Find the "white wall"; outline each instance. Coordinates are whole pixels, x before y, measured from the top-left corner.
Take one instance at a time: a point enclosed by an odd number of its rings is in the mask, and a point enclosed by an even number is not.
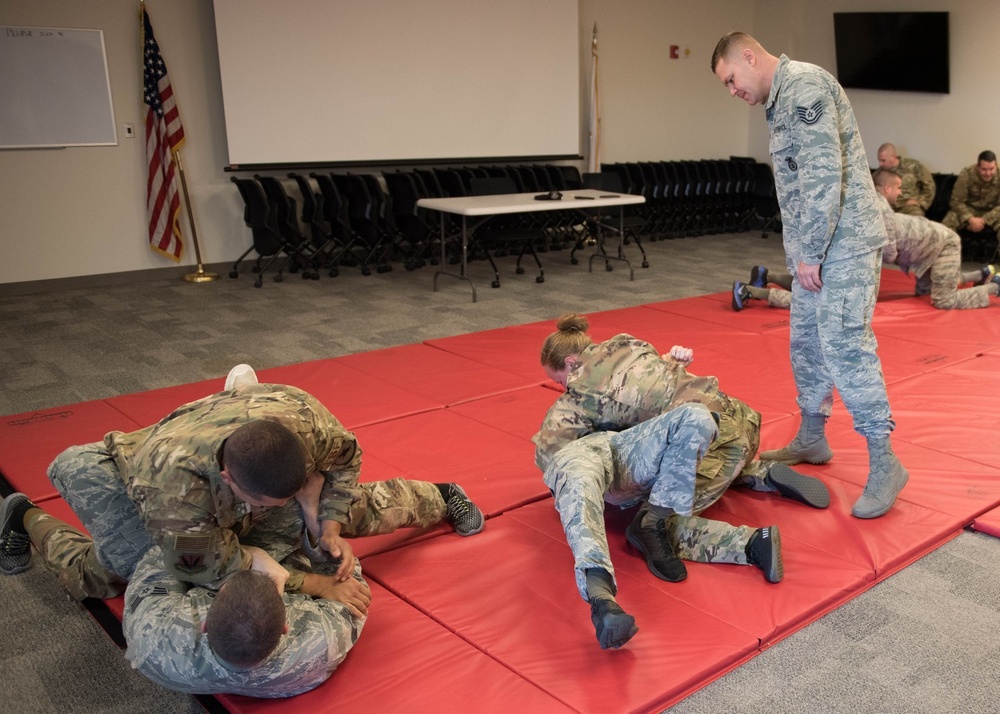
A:
[[[755,35],[770,52],[821,65],[834,73],[836,65],[833,31],[833,12],[900,11],[949,11],[950,40],[950,95],[852,89],[846,90],[856,115],[871,166],[877,165],[876,151],[882,142],[894,143],[901,155],[919,159],[935,172],[955,173],[974,162],[980,150],[1000,151],[1000,82],[997,77],[1000,62],[991,50],[1000,35],[1000,5],[979,0],[880,0],[875,7],[869,0],[759,0],[754,18]],[[762,160],[767,158],[767,132],[762,110],[751,110],[750,152]]]
[[[144,114],[140,63],[141,37],[138,2],[130,0],[67,3],[60,0],[3,0],[0,22],[9,25],[94,28],[103,30],[119,138],[117,147],[79,147],[50,150],[0,151],[0,211],[6,258],[0,262],[0,284],[168,267],[175,263],[149,249],[145,220],[146,169],[143,132]],[[222,168],[227,162],[212,5],[202,0],[150,0],[147,7],[175,89],[187,139],[181,152],[205,263],[233,261],[250,242],[242,220],[242,202]],[[186,238],[182,265],[196,263],[184,212],[181,225]],[[135,124],[137,139],[126,139],[121,127],[126,121]]]
[[[595,20],[597,24],[602,138],[601,158],[603,162],[624,161],[720,158],[747,153],[748,107],[731,99],[711,72],[710,57],[719,38],[731,29],[750,27],[754,3],[735,0],[581,0],[581,39],[586,59],[580,62],[589,83],[589,46]],[[680,59],[669,59],[670,45],[679,45]]]
[[[835,68],[831,15],[834,11],[947,9],[951,14],[951,94],[942,96],[849,90],[873,166],[878,143],[889,140],[936,171],[957,172],[985,148],[1000,150],[1000,100],[993,47],[1000,32],[1000,6],[978,0],[951,0],[946,6],[931,0],[882,0],[877,9],[862,0],[580,0],[581,97],[588,97],[590,36],[596,20],[599,34],[603,161],[716,158],[737,154],[766,159],[766,128],[761,108],[750,108],[729,97],[710,71],[710,54],[720,35],[737,28],[754,33],[770,51]],[[174,263],[148,249],[145,228],[145,161],[143,145],[138,4],[135,0],[106,0],[68,3],[63,0],[0,0],[2,24],[104,29],[117,122],[134,122],[140,138],[120,140],[119,146],[42,150],[0,151],[0,208],[4,253],[0,266],[0,284],[171,267]],[[249,245],[249,232],[242,223],[242,202],[222,167],[227,163],[213,13],[208,0],[149,0],[146,4],[171,75],[187,136],[183,157],[205,264],[230,262]],[[185,217],[183,225],[188,241],[182,265],[195,264]],[[668,59],[670,44],[681,46],[682,59]],[[588,111],[581,105],[581,128]]]

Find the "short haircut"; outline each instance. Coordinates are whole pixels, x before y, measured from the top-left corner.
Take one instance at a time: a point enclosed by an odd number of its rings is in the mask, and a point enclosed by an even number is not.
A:
[[[877,150],[877,154],[880,154],[884,152],[890,152],[894,156],[898,156],[895,145],[887,142],[882,144]]]
[[[986,162],[996,162],[996,156],[994,152],[989,150],[984,150],[978,155],[977,163]]]
[[[297,435],[280,423],[264,419],[258,419],[242,425],[233,432],[224,443],[222,453],[222,465],[236,481],[239,487],[254,496],[263,496],[277,499],[290,498],[304,486],[306,478],[306,452],[303,444]]]
[[[263,573],[247,570],[232,575],[223,585],[210,605],[206,621],[206,630],[209,646],[219,658],[232,665],[243,667],[252,667],[263,663],[276,648],[284,632],[286,621],[286,612],[284,603],[273,580]]]
[[[873,171],[873,181],[876,186],[887,186],[893,178],[901,179],[900,175],[895,170],[880,168]]]
[[[561,316],[557,322],[557,331],[551,334],[545,339],[541,352],[541,362],[543,366],[558,371],[565,367],[566,357],[578,355],[593,342],[587,333],[589,323],[586,317],[572,313],[568,313]]]
[[[751,43],[755,42],[751,36],[746,33],[738,31],[734,31],[727,34],[720,39],[713,52],[711,60],[711,69],[714,74],[719,61],[728,59],[735,50]]]

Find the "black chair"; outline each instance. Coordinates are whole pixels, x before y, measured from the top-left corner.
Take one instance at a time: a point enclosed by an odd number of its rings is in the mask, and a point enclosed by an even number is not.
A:
[[[371,265],[375,264],[377,273],[388,272],[391,268],[387,261],[387,255],[391,245],[385,238],[378,213],[379,208],[371,194],[363,176],[352,174],[331,174],[331,179],[347,205],[347,220],[357,238],[356,246],[360,249],[361,273],[366,276],[371,274]]]
[[[305,279],[319,279],[317,249],[300,229],[296,214],[297,202],[287,194],[282,183],[275,177],[255,175],[255,178],[263,188],[268,200],[275,208],[275,220],[280,234],[285,243],[284,249],[288,255],[278,269],[280,274],[286,265],[290,264],[289,272],[297,272],[298,268],[302,268],[301,276]]]
[[[462,175],[457,171],[453,169],[441,168],[434,168],[433,172],[437,180],[443,191],[443,196],[448,197],[457,197],[470,195],[469,189]]]
[[[383,175],[391,202],[391,214],[401,240],[409,246],[409,253],[404,267],[411,270],[424,264],[424,257],[436,235],[436,230],[424,211],[417,206],[417,201],[422,198],[421,189],[414,174],[399,171],[388,172]]]
[[[331,278],[338,275],[338,265],[359,265],[362,259],[356,254],[361,250],[358,237],[351,226],[348,217],[348,206],[329,174],[310,173],[309,177],[316,181],[323,199],[320,205],[324,219],[330,230],[330,234],[335,241],[335,248],[332,252],[330,271]]]
[[[525,252],[529,253],[536,263],[539,272],[535,279],[536,283],[544,283],[544,269],[537,255],[533,244],[539,237],[538,232],[522,223],[520,214],[504,214],[489,217],[476,224],[472,229],[470,237],[471,244],[482,249],[494,272],[494,279],[491,284],[494,288],[500,288],[500,274],[491,251],[499,247],[517,247],[516,274],[523,274],[526,270],[520,265]],[[508,177],[472,177],[470,181],[470,189],[475,196],[519,193],[513,180]]]
[[[948,212],[950,207],[950,200],[952,191],[957,178],[956,174],[933,173],[932,175],[935,185],[935,197],[924,215],[929,219],[940,223]]]
[[[253,286],[261,288],[263,272],[281,255],[284,242],[279,232],[275,215],[275,208],[270,204],[262,187],[256,180],[231,177],[231,181],[236,185],[244,203],[244,222],[252,231],[252,245],[235,262],[228,276],[234,279],[238,277],[240,263],[252,252],[256,252],[257,256],[252,271],[258,275]],[[279,273],[274,276],[275,282],[281,282],[283,276]],[[266,257],[268,262],[261,265]]]
[[[326,198],[329,191],[324,189],[322,180],[314,174],[308,177],[295,173],[289,173],[288,177],[294,180],[298,186],[302,199],[301,221],[310,227],[312,243],[317,246],[316,253],[320,266],[326,269],[330,278],[339,275],[339,263],[348,252],[353,239],[348,226],[346,230],[340,217],[341,199],[336,195]],[[316,181],[319,191],[315,190],[310,182],[310,178]],[[332,184],[327,176],[326,181],[332,189]]]

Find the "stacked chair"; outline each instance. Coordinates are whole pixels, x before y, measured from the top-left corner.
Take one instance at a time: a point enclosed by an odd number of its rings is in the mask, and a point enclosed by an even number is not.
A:
[[[295,272],[300,265],[312,265],[312,251],[306,249],[298,238],[289,240],[286,232],[282,230],[282,220],[278,204],[271,200],[260,182],[256,179],[245,179],[232,177],[244,202],[244,221],[251,230],[252,244],[235,262],[229,274],[231,278],[238,278],[240,263],[252,252],[256,252],[257,257],[252,269],[257,275],[253,286],[261,288],[263,275],[275,260],[282,259],[273,278],[275,282],[283,281],[283,268],[291,262],[290,272]],[[312,270],[303,270],[303,277],[312,277]]]
[[[318,269],[319,259],[318,247],[304,234],[300,228],[296,212],[297,206],[295,199],[288,195],[281,181],[275,177],[255,175],[255,178],[263,188],[268,200],[274,208],[276,225],[281,236],[289,248],[287,257],[279,267],[279,275],[286,264],[291,263],[290,273],[300,268],[304,279],[319,279]]]
[[[255,252],[254,271],[258,288],[264,272],[274,268],[274,280],[279,283],[287,270],[315,280],[323,270],[333,277],[345,266],[358,266],[364,275],[391,271],[393,261],[401,261],[408,271],[437,262],[440,254],[451,264],[461,261],[461,217],[429,211],[416,205],[421,198],[457,197],[495,193],[538,193],[594,187],[604,192],[643,195],[646,203],[625,207],[624,245],[635,243],[642,255],[642,267],[649,266],[642,241],[696,237],[706,234],[755,230],[763,236],[782,229],[771,167],[747,157],[732,156],[727,159],[605,163],[601,173],[585,176],[573,165],[523,164],[440,167],[361,174],[335,173],[286,174],[298,189],[297,201],[278,178],[258,175],[253,179],[233,178],[245,205],[244,219],[252,234],[252,244],[234,264],[230,274],[237,278],[242,261]],[[545,210],[492,218],[478,226],[470,243],[470,258],[490,261],[496,288],[501,278],[494,258],[516,254],[518,273],[523,273],[522,258],[529,253],[538,265],[537,283],[544,282],[544,271],[537,254],[572,246],[570,263],[578,264],[577,253],[583,246],[598,245],[594,257],[625,259],[605,251],[604,238],[619,229],[617,212]],[[938,186],[938,196],[950,195],[950,186]],[[937,175],[934,179],[942,184],[955,176]],[[935,204],[930,211],[947,211],[947,204]]]

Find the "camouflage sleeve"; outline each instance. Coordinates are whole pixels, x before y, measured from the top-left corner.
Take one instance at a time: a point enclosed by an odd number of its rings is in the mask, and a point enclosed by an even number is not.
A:
[[[793,86],[795,107],[790,126],[793,143],[801,148],[798,159],[797,173],[801,197],[801,211],[799,225],[800,238],[799,255],[806,264],[816,265],[822,263],[828,251],[840,215],[843,172],[841,142],[836,120],[837,110],[834,98],[826,87],[808,78],[802,78]]]
[[[544,472],[562,446],[596,430],[594,423],[583,411],[575,408],[570,402],[566,395],[562,395],[549,410],[538,433],[531,439],[536,446],[535,463]]]
[[[880,196],[879,199],[879,205],[887,236],[887,242],[883,248],[882,257],[883,264],[895,264],[898,256],[898,226],[897,215],[888,202]]]
[[[356,490],[360,475],[362,451],[354,434],[350,432],[344,432],[342,437],[337,440],[336,448],[332,451],[326,465],[321,471],[326,481],[321,496],[319,512],[320,520],[332,520],[344,524],[348,522],[351,505],[357,497]]]
[[[165,567],[171,576],[184,582],[212,586],[216,586],[229,574],[250,568],[252,558],[241,548],[238,538],[232,530],[219,526],[215,513],[215,503],[209,488],[201,479],[192,479],[196,485],[180,494],[172,494],[150,487],[134,487],[130,494],[137,505],[147,529],[155,542],[162,548]]]
[[[963,170],[959,175],[953,187],[950,199],[950,209],[957,215],[959,228],[964,227],[969,218],[975,214],[967,203],[968,197],[968,172]]]
[[[996,230],[997,226],[1000,221],[1000,205],[998,205],[985,213],[982,217],[985,223]]]
[[[920,178],[921,188],[918,199],[920,207],[926,212],[933,202],[936,191],[936,185],[931,171],[923,163],[918,163],[920,174]]]
[[[326,637],[328,657],[327,662],[327,671],[332,672],[344,659],[360,637],[366,618],[358,619],[353,616],[344,604],[333,600],[317,599],[314,603],[323,620],[323,626]],[[356,561],[353,576],[355,580],[367,584],[362,576],[360,561]]]
[[[201,623],[185,623],[182,618],[193,612],[192,608],[184,606],[188,587],[167,572],[163,566],[163,555],[161,549],[154,546],[141,559],[134,572],[125,593],[123,632],[128,644],[126,657],[133,667],[140,668],[150,657],[155,658],[163,641],[163,634],[171,627],[179,627],[189,630]]]

